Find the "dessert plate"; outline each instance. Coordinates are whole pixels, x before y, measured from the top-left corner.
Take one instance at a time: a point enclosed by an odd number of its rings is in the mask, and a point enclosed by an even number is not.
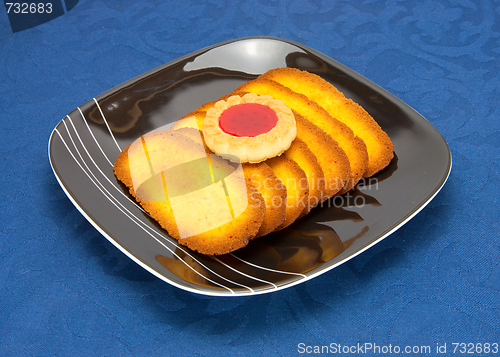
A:
[[[66,116],[54,129],[49,140],[48,152],[53,171],[62,188],[74,205],[103,236],[134,261],[159,278],[179,288],[201,294],[219,296],[244,296],[272,292],[304,282],[338,266],[379,242],[406,223],[430,202],[445,184],[451,169],[451,153],[443,137],[428,121],[399,99],[355,72],[332,59],[306,46],[279,38],[259,37],[238,39],[211,46],[175,60],[128,81],[86,102]],[[285,66],[303,69],[321,76],[364,107],[390,136],[394,144],[395,157],[389,166],[378,174],[359,183],[354,190],[325,202],[285,230],[256,239],[245,248],[223,256],[213,257],[200,255],[178,244],[143,211],[113,174],[113,164],[119,153],[138,137],[152,130],[164,127],[207,102],[214,100],[270,69]]]

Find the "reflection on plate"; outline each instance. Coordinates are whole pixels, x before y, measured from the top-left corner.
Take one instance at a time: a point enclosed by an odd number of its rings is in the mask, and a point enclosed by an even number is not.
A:
[[[54,173],[62,188],[81,213],[113,244],[137,263],[161,279],[182,289],[206,295],[233,296],[267,293],[298,284],[334,268],[372,246],[399,228],[421,210],[439,191],[446,181],[451,169],[451,155],[445,140],[429,122],[400,100],[356,73],[328,57],[300,44],[275,38],[244,38],[219,44],[190,54],[130,80],[82,105],[68,115],[55,128],[49,140],[49,157]],[[155,129],[167,127],[174,121],[205,103],[231,92],[238,86],[270,69],[284,66],[300,68],[321,76],[364,107],[390,136],[394,144],[396,156],[389,166],[378,174],[359,183],[354,190],[325,202],[285,230],[256,239],[245,248],[230,254],[213,258],[197,254],[178,244],[145,213],[113,175],[112,166],[120,151],[141,135]]]

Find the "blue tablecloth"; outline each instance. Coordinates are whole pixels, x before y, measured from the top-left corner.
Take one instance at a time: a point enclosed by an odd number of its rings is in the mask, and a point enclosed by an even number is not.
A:
[[[63,15],[40,25],[13,33],[6,10],[0,10],[1,225],[0,242],[0,356],[149,356],[153,355],[228,356],[282,356],[316,354],[386,355],[407,352],[422,354],[480,352],[484,355],[500,355],[500,104],[500,3],[496,1],[348,1],[177,1],[81,0]],[[453,156],[453,169],[447,184],[429,205],[402,228],[372,248],[339,267],[308,282],[278,292],[250,297],[226,298],[204,296],[183,291],[154,277],[115,248],[79,213],[57,183],[48,161],[47,144],[51,131],[64,116],[83,103],[130,78],[203,47],[244,36],[274,36],[305,44],[348,66],[400,98],[428,119],[445,136]]]

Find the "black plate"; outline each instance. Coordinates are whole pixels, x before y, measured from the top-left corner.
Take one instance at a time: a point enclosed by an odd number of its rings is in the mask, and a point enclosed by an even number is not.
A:
[[[209,295],[229,296],[250,295],[271,292],[298,284],[334,268],[372,246],[399,228],[426,206],[446,182],[451,169],[451,155],[445,140],[430,123],[406,104],[360,75],[326,56],[301,44],[274,38],[243,38],[215,45],[175,60],[124,83],[84,104],[72,112],[55,127],[49,142],[49,157],[54,173],[62,188],[80,212],[111,242],[129,257],[162,280],[188,291]],[[241,84],[273,68],[286,66],[303,69],[321,76],[364,107],[390,136],[394,144],[396,156],[386,169],[361,183],[352,191],[329,200],[283,231],[259,238],[235,253],[213,258],[197,254],[180,245],[144,213],[113,175],[112,166],[120,151],[141,135],[168,124],[204,104],[232,91]]]

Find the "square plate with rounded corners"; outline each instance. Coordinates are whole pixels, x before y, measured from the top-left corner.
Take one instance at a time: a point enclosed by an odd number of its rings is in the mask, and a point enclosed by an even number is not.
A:
[[[355,72],[319,52],[295,42],[269,37],[251,37],[224,42],[187,55],[136,77],[94,98],[71,112],[54,128],[49,141],[49,159],[58,182],[79,211],[112,243],[134,261],[159,278],[184,290],[212,296],[246,296],[276,291],[308,280],[334,268],[379,242],[406,223],[431,201],[446,182],[451,169],[451,153],[443,137],[428,121],[399,99]],[[303,69],[321,76],[365,108],[391,137],[396,156],[388,167],[373,177],[365,180],[348,193],[330,199],[284,230],[252,241],[247,247],[227,255],[216,257],[203,256],[179,245],[144,212],[113,174],[112,166],[120,151],[141,135],[171,123],[202,105],[232,91],[241,84],[273,68],[288,66]]]

